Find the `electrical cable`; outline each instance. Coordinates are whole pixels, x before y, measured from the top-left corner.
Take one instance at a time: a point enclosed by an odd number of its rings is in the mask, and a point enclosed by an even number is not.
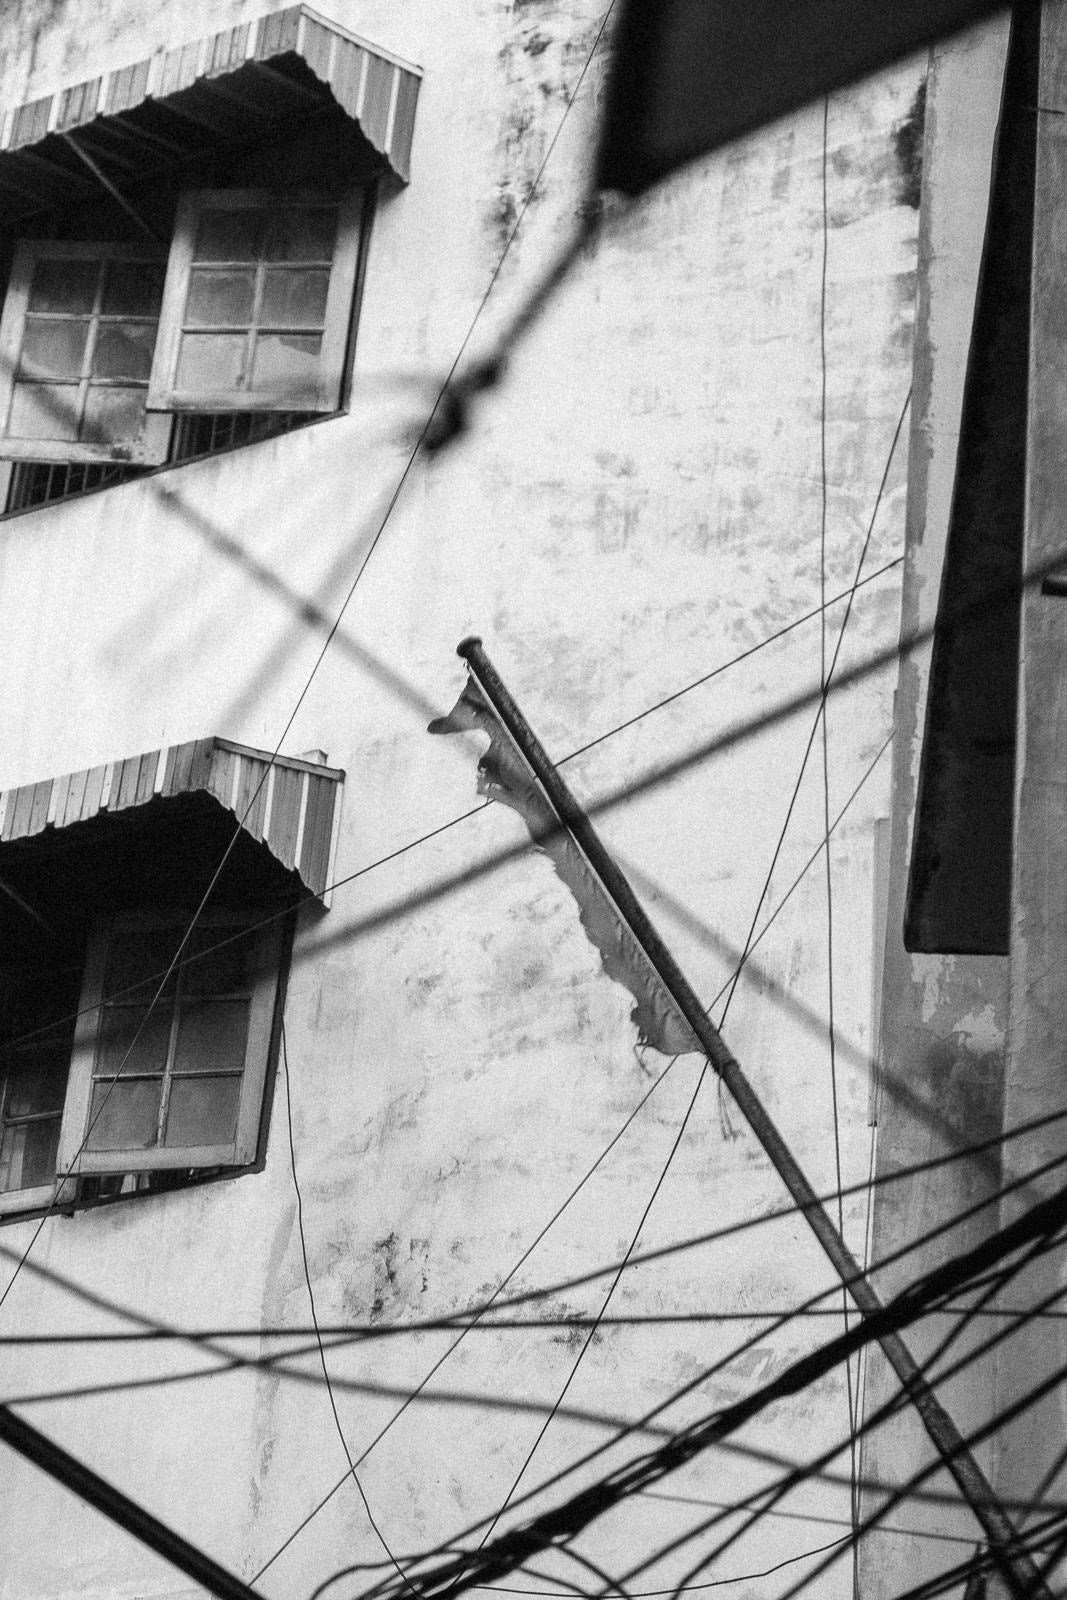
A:
[[[688,1394],[702,1385],[777,1328],[791,1322],[797,1307],[782,1316],[772,1329],[764,1329],[730,1350],[724,1357],[696,1374],[670,1396],[642,1416],[633,1427],[627,1425],[613,1438],[587,1452],[523,1495],[518,1503],[527,1504],[606,1453],[639,1429],[644,1427]],[[1005,1193],[1025,1185],[1034,1174],[1013,1180],[1001,1193],[990,1196],[947,1222],[939,1225],[907,1247],[901,1247],[876,1264],[875,1271],[889,1266],[914,1249],[930,1242],[992,1204],[999,1203]],[[472,1537],[484,1526],[484,1520],[467,1527],[458,1538]],[[1052,1159],[1040,1172],[1061,1166],[1066,1159],[1066,1155]],[[454,1537],[446,1546],[439,1546],[428,1552],[426,1560],[457,1543]],[[837,1284],[812,1298],[812,1302],[837,1293]]]
[[[476,1322],[489,1310],[507,1285],[521,1269],[545,1236],[624,1135],[671,1068],[672,1062],[650,1085],[622,1125],[551,1216],[486,1301],[471,1314]],[[459,1334],[358,1457],[356,1465],[361,1464],[407,1408],[422,1392],[469,1331],[469,1327],[463,1327]],[[257,1572],[253,1581],[259,1579],[344,1484],[343,1477],[327,1493]]]
[[[698,1574],[735,1542],[749,1532],[792,1491],[808,1480],[810,1475],[821,1473],[846,1447],[850,1454],[850,1482],[858,1489],[858,1480],[852,1464],[857,1433],[855,1422],[850,1414],[848,1434],[804,1466],[792,1469],[775,1484],[760,1490],[750,1498],[762,1501],[733,1533],[721,1541],[684,1574],[675,1589],[680,1595]],[[974,1313],[968,1308],[957,1323],[940,1341],[922,1365],[922,1375],[932,1385],[958,1374],[1005,1341],[1026,1322],[1029,1312],[1024,1312],[1015,1327],[998,1329],[987,1341],[944,1373],[935,1375],[936,1364],[969,1328]],[[1000,1269],[985,1292],[987,1300],[993,1298],[1011,1278],[1021,1273],[1031,1261],[1046,1252],[1045,1241],[1039,1241],[1018,1260]],[[900,1391],[892,1395],[863,1422],[859,1435],[865,1439],[879,1426],[905,1409],[908,1402],[907,1393]],[[725,1518],[716,1514],[626,1575],[632,1576],[710,1529]],[[854,1525],[851,1543],[854,1553],[858,1546],[859,1533]],[[853,1577],[857,1576],[858,1569],[854,1560]]]
[[[1053,1375],[1034,1387],[1012,1405],[1004,1409],[988,1423],[972,1431],[964,1441],[969,1446],[979,1445],[992,1436],[1008,1422],[1012,1421],[1050,1394],[1063,1382],[1067,1368],[1061,1368]],[[877,1512],[864,1519],[861,1525],[860,1536],[870,1531],[916,1487],[941,1468],[939,1462],[918,1472],[887,1499]],[[780,1600],[794,1600],[806,1584],[788,1591]],[[833,1561],[821,1564],[806,1582],[821,1576]],[[1025,1536],[1016,1543],[1025,1547]]]
[[[1026,1310],[1020,1317],[1015,1327],[998,1331],[937,1378],[938,1383],[946,1381],[997,1347],[1029,1323],[1031,1312]],[[1004,1422],[1025,1411],[1049,1390],[1048,1381],[1036,1386],[1020,1401],[1002,1411],[966,1441],[977,1443],[994,1435]],[[907,1484],[893,1490],[882,1505],[863,1522],[858,1537],[878,1525],[907,1493]],[[1043,1252],[1035,1248],[1026,1252],[1020,1261],[1004,1271],[1008,1277],[1020,1272]],[[1039,1305],[1050,1306],[1063,1297],[1067,1289],[1059,1287],[1043,1298]],[[943,1462],[915,1475],[915,1482],[925,1481],[931,1472],[939,1471]],[[888,1402],[878,1410],[885,1415],[890,1415]],[[820,1567],[814,1576],[819,1576],[825,1567]]]
[[[891,1600],[931,1600],[955,1590],[959,1591],[959,1586],[977,1574],[988,1574],[994,1569],[989,1552],[980,1552],[977,1557],[973,1556],[934,1576],[895,1594]],[[1064,1525],[1065,1518],[1060,1514],[1048,1518],[1044,1523],[1019,1539],[1017,1548],[1037,1551]]]
[[[827,292],[829,249],[828,164],[829,94],[823,97],[821,156],[821,227],[822,243],[819,298],[820,406],[820,672],[822,695],[817,719],[822,731],[822,765],[826,906],[826,949],[829,1065],[835,1174],[838,1191],[837,1214],[839,1236],[845,1237],[844,1206],[840,1191],[843,1185],[837,1074],[835,1014],[833,883],[830,837],[829,747],[827,689],[827,619],[826,615],[828,490],[827,429],[828,364],[827,357]],[[859,1505],[857,1485],[856,1413],[852,1362],[846,1361],[844,1369],[850,1436],[853,1532],[859,1524]],[[857,1549],[854,1543],[853,1600],[858,1600],[859,1579]],[[842,1312],[845,1331],[849,1328],[849,1296],[842,1288]],[[857,579],[861,572],[870,537],[869,530],[857,568]],[[888,458],[891,463],[900,425]],[[902,423],[908,400],[900,415]],[[840,646],[848,616],[838,642]]]
[[[787,1567],[811,1558],[848,1540],[851,1536],[846,1534],[840,1538],[786,1558],[769,1567],[755,1571],[686,1586],[687,1591],[700,1591],[753,1581],[759,1578],[771,1575]],[[550,1600],[550,1592],[527,1588],[510,1589],[502,1585],[487,1584],[473,1586],[472,1592],[489,1591],[544,1596],[546,1600]],[[629,1600],[657,1600],[661,1597],[672,1595],[675,1591],[669,1588],[648,1590],[626,1590]]]
[[[348,1462],[349,1474],[358,1492],[370,1525],[399,1576],[403,1579],[403,1571],[384,1536],[372,1510],[355,1468],[341,1422],[326,1359],[326,1353],[319,1327],[315,1295],[309,1265],[303,1215],[303,1200],[298,1177],[293,1127],[291,1082],[284,1017],[280,1029],[280,1038],[284,1081],[290,1166],[296,1203],[297,1224],[303,1270],[322,1373],[337,1434]]]
[[[973,1547],[974,1541],[973,1535],[966,1536],[910,1525],[894,1525],[881,1530],[885,1534],[951,1544]],[[675,1502],[727,1511],[733,1509],[730,1504],[692,1495],[649,1489],[638,1491],[642,1498]],[[807,1511],[789,1511],[780,1508],[767,1513],[772,1517],[785,1520],[850,1528],[850,1519]]]
[[[460,1312],[393,1326],[378,1324],[353,1329],[346,1325],[322,1329],[323,1336],[337,1334],[337,1345],[355,1338],[361,1340],[432,1331],[471,1331],[496,1303],[508,1309],[580,1287],[617,1271],[618,1262],[498,1301],[500,1292],[629,1127],[656,1088],[653,1083],[635,1107],[627,1121],[554,1214],[507,1277],[502,1280],[495,1297]],[[213,1337],[264,1337],[264,1330],[224,1330],[218,1333],[174,1329],[157,1323],[45,1266],[30,1262],[29,1271],[94,1308],[137,1322],[139,1333],[133,1337],[175,1340],[199,1344]],[[874,1182],[878,1187],[932,1171],[1063,1121],[1067,1108],[1049,1113],[946,1154],[887,1173]],[[996,1191],[875,1263],[873,1270],[879,1271],[979,1214],[987,1206],[1028,1185],[1036,1177],[1055,1170],[1067,1156],[1056,1157],[1034,1171],[1013,1177]],[[791,1204],[654,1249],[630,1260],[631,1269],[796,1215],[799,1207]],[[768,1313],[772,1318],[794,1320],[807,1314],[838,1287],[836,1283],[799,1306]],[[239,1365],[269,1366],[280,1360],[316,1351],[314,1343],[305,1350],[249,1361],[221,1350],[212,1352]],[[49,1336],[19,1335],[0,1338],[0,1344],[48,1342]],[[70,1342],[113,1338],[124,1341],[131,1335],[106,1333],[99,1335],[70,1335]],[[746,1320],[759,1314],[724,1314],[724,1320]],[[845,1190],[850,1194],[861,1192],[868,1184],[859,1182]],[[0,1254],[15,1260],[17,1253],[0,1245]],[[836,1196],[833,1191],[820,1197],[821,1204],[832,1201]],[[1007,1311],[992,1314],[1015,1315]]]
[[[977,1272],[1038,1240],[1059,1234],[1067,1224],[1067,1189],[1060,1190],[978,1245],[920,1277],[847,1334],[842,1334],[795,1361],[751,1394],[685,1427],[670,1443],[628,1462],[575,1496],[495,1540],[494,1546],[465,1556],[463,1564],[435,1568],[417,1579],[420,1595],[436,1594],[443,1584],[450,1592],[473,1586],[480,1574],[493,1579],[511,1569],[512,1551],[522,1551],[524,1560],[577,1533],[642,1487],[675,1470],[761,1413],[778,1398],[800,1391],[841,1362],[854,1349],[880,1336],[885,1327],[905,1327],[922,1316],[925,1304],[957,1291]],[[1050,1386],[1047,1382],[1030,1393],[1015,1411],[1033,1404]],[[389,1585],[380,1585],[365,1593],[378,1597],[390,1595]],[[928,1471],[938,1473],[944,1464],[939,1458]],[[966,1443],[976,1443],[986,1434],[981,1430]]]
[[[95,1113],[90,1118],[82,1140],[25,1249],[23,1260],[29,1257],[48,1218],[54,1214],[60,1192],[73,1173],[91,1133],[154,1010],[170,976],[180,958],[242,832],[247,819],[291,729],[367,567],[379,543],[419,453],[430,432],[447,391],[465,353],[552,154],[617,2],[610,0],[593,44],[565,106],[540,166],[500,252],[493,271],[458,350],[403,467],[378,526],[292,708],[265,769],[230,838],[189,923],[171,963],[149,1005]],[[1,1309],[21,1271],[21,1261],[15,1268],[0,1295]]]
[[[518,1486],[564,1399],[636,1248],[638,1240],[678,1148],[693,1110],[708,1068],[706,1061],[702,1067],[679,1128],[626,1250],[603,1298],[599,1312],[593,1319],[554,1404],[550,1410],[523,1461],[504,1499],[482,1537],[482,1545],[487,1541],[513,1498]],[[672,1069],[679,1056],[673,1056],[664,1072]]]
[[[727,660],[561,757],[557,765],[564,765],[704,685],[778,641],[820,614],[819,606],[799,616]],[[477,815],[495,802],[489,796],[481,803],[451,818],[358,869],[329,883],[323,892],[332,892],[364,877]],[[102,1000],[69,1013],[5,1042],[0,1051],[21,1045],[54,1028],[73,1022],[104,1004],[118,1001],[150,982],[169,975],[162,969],[134,985],[108,992]],[[249,937],[270,923],[318,900],[318,895],[307,893],[283,911],[256,921],[232,935],[177,963],[180,967],[207,958],[237,940]],[[899,555],[826,602],[831,607],[852,597],[854,590],[866,586],[900,565],[904,558]]]
[[[327,1495],[326,1499],[329,1499],[332,1495],[332,1493],[336,1492],[336,1489],[340,1487],[340,1484],[336,1485],[335,1485],[334,1489],[329,1492],[331,1493]],[[312,1515],[316,1514],[317,1510],[321,1508],[321,1504],[320,1506],[315,1508],[310,1515]],[[279,1551],[275,1553],[275,1554],[271,1559],[272,1561],[277,1558],[277,1554],[281,1552]],[[441,1359],[442,1361],[447,1358],[447,1356],[449,1352],[446,1352],[444,1356]],[[27,1254],[28,1256],[28,1249],[23,1258],[24,1261],[26,1257]],[[377,1441],[372,1441],[372,1445],[368,1448],[373,1448],[373,1444]],[[31,1245],[30,1247],[32,1248],[33,1239],[32,1241],[31,1239]],[[401,1410],[401,1412],[404,1408],[402,1405]],[[409,1401],[406,1401],[405,1404],[409,1403]],[[301,1531],[298,1528],[297,1532]],[[260,1574],[257,1574],[257,1579]],[[42,1219],[42,1226],[43,1224],[43,1220],[45,1219]],[[324,1501],[321,1503],[323,1504],[326,1502]],[[292,1537],[296,1536],[294,1532],[294,1534]],[[41,1229],[38,1229],[38,1234],[40,1230]],[[310,1520],[310,1517],[306,1520]],[[862,782],[864,780],[861,780],[861,784]],[[19,1269],[16,1269],[16,1273],[17,1271]],[[416,1393],[420,1391],[415,1391]],[[264,1570],[266,1569],[260,1569],[262,1570],[260,1571]],[[36,1235],[33,1237],[36,1238]],[[462,1337],[462,1334],[459,1336]],[[306,1523],[302,1525],[306,1525]],[[877,757],[876,760],[878,759]],[[855,790],[854,793],[856,792]],[[388,1423],[387,1426],[389,1425]]]
[[[813,1476],[820,1474],[846,1447],[850,1452],[850,1484],[856,1480],[851,1468],[851,1453],[857,1434],[851,1416],[848,1433],[805,1465],[792,1468],[774,1484],[759,1489],[747,1498],[746,1505],[759,1502],[739,1528],[722,1540],[683,1575],[676,1587],[678,1593],[683,1592],[697,1575],[778,1506],[785,1496]],[[626,1573],[629,1580],[743,1508],[740,1504],[730,1510],[707,1519]],[[1031,1260],[1048,1251],[1044,1241],[1038,1241],[1019,1261],[1010,1263],[994,1274],[995,1281],[988,1287],[986,1299],[994,1297],[1005,1283],[1025,1269]],[[933,1384],[935,1365],[970,1325],[971,1314],[969,1310],[922,1364],[922,1373],[927,1382]],[[894,1394],[866,1419],[860,1432],[863,1438],[906,1407],[909,1397],[902,1391]],[[979,1350],[971,1352],[941,1377],[950,1377],[965,1369],[1016,1331],[999,1329]],[[1025,1321],[1028,1314],[1024,1312],[1019,1324]],[[853,1536],[853,1550],[858,1536]]]

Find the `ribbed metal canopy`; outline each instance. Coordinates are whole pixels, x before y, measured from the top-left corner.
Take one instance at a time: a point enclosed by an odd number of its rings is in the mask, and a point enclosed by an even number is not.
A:
[[[310,761],[271,755],[218,738],[207,738],[160,749],[0,792],[0,879],[8,891],[23,892],[29,905],[35,905],[43,869],[49,890],[55,887],[56,873],[69,874],[82,856],[81,872],[89,886],[81,896],[92,895],[92,874],[110,854],[120,865],[109,876],[131,873],[131,850],[121,848],[136,834],[135,863],[164,855],[177,856],[190,866],[203,856],[205,873],[218,861],[237,821],[245,838],[243,875],[253,892],[272,894],[304,891],[322,900],[325,892],[342,772]],[[113,895],[114,882],[102,886]],[[26,869],[36,882],[29,887]]]
[[[86,159],[120,185],[162,166],[184,162],[227,141],[242,142],[333,106],[358,125],[367,141],[400,180],[407,181],[420,70],[318,16],[305,5],[299,5],[156,54],[55,93],[5,110],[0,118],[0,202],[8,220],[94,196],[100,188]]]

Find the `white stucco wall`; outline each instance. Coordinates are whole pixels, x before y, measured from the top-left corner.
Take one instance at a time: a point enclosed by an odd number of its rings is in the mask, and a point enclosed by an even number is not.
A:
[[[819,603],[822,112],[815,108],[677,177],[589,256],[451,454],[413,471],[284,742],[293,754],[317,746],[348,771],[336,873],[346,878],[474,804],[474,743],[427,738],[420,714],[354,659],[351,639],[444,711],[462,683],[454,645],[477,631],[552,754],[560,758],[808,613]],[[541,160],[600,21],[592,0],[441,7],[430,0],[323,2],[322,12],[424,66],[410,187],[380,205],[367,268],[351,414],[277,440],[0,523],[1,787],[211,732],[274,749],[322,643],[211,539],[214,528],[331,611],[343,600],[405,457],[396,424],[417,417],[427,389],[382,380],[448,367],[486,290],[507,222]],[[635,1057],[627,996],[604,976],[562,885],[532,856],[375,934],[312,953],[315,942],[521,836],[518,820],[497,806],[337,891],[327,919],[300,928],[285,1012],[296,1149],[319,1318],[402,1322],[470,1304],[506,1273],[631,1112],[663,1062]],[[345,1461],[322,1388],[248,1374],[35,1406],[26,1415],[238,1572],[253,1574],[343,1473]],[[911,62],[829,105],[827,321],[827,592],[851,582],[908,385],[916,238],[893,142],[922,76]],[[176,1325],[248,1326],[309,1321],[280,1079],[265,1171],[248,1178],[48,1221],[29,1258]],[[656,910],[671,947],[709,1001],[731,971],[718,939],[743,945],[811,728],[806,714],[603,818],[603,834],[623,859],[691,912]],[[445,1540],[499,1502],[542,1420],[478,1400],[552,1404],[575,1356],[575,1339],[554,1329],[472,1334],[360,1469],[367,1500],[395,1553]],[[758,952],[767,980],[741,983],[726,1034],[820,1190],[835,1182],[831,1081],[826,1036],[797,1012],[827,1013],[826,888],[820,861],[802,879]],[[0,1597],[127,1600],[186,1592],[174,1574],[30,1468],[5,1460],[0,1499]],[[264,7],[59,1],[0,16],[0,91],[18,101],[261,11]],[[845,1432],[845,1385],[834,1378],[771,1412],[741,1440],[662,1486],[595,1529],[581,1548],[617,1574],[773,1471],[752,1449],[794,1462]],[[889,809],[886,757],[849,808],[832,848],[841,1161],[846,1184],[867,1175],[875,820]],[[818,618],[569,764],[568,777],[586,801],[818,679]],[[833,1281],[803,1226],[791,1218],[628,1274],[611,1307],[622,1314],[782,1309]],[[515,1281],[529,1289],[609,1264],[624,1252],[673,1141],[700,1067],[684,1057]],[[764,1213],[785,1197],[750,1133],[726,1136],[713,1088],[706,1085],[640,1239],[647,1249]],[[637,1417],[753,1330],[730,1322],[604,1328],[566,1397],[578,1411]],[[604,61],[589,73],[473,341],[481,343],[562,238],[581,199]],[[382,1339],[331,1357],[331,1372],[370,1388],[336,1397],[351,1448],[360,1453],[443,1349],[446,1334]],[[382,1558],[357,1493],[346,1485],[261,1580],[265,1595],[306,1594],[339,1564]],[[809,1483],[721,1558],[711,1577],[757,1572],[836,1538],[849,1498],[840,1484]],[[6,1352],[4,1391],[14,1395],[198,1365],[195,1353],[114,1347]],[[830,814],[843,807],[890,731],[891,670],[831,703]],[[746,1391],[837,1325],[819,1318],[767,1338],[668,1414],[680,1423]],[[766,901],[773,910],[817,847],[822,831],[821,751],[817,742]],[[24,1270],[0,1315],[13,1332],[94,1326],[96,1317]],[[858,593],[840,663],[850,665],[897,636],[898,567]],[[865,571],[901,553],[906,448],[895,454]],[[605,1435],[598,1423],[559,1416],[533,1460],[532,1484]],[[643,1573],[643,1587],[662,1588],[696,1559],[689,1548]],[[603,1281],[553,1297],[554,1310],[595,1311]],[[849,1241],[862,1252],[867,1212],[861,1196],[845,1207]],[[780,1593],[804,1569],[737,1586],[746,1597]],[[844,1562],[817,1589],[830,1598],[851,1592]],[[0,1235],[5,1247],[27,1245],[36,1223]]]

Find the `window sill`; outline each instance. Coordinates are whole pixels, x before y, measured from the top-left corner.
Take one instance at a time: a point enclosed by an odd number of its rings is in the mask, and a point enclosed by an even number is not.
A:
[[[276,428],[268,427],[250,437],[231,437],[225,442],[209,443],[201,449],[196,447],[203,435],[197,432],[212,423],[219,424],[219,432],[237,432],[260,418],[266,421],[280,414],[272,413],[180,414],[175,433],[186,432],[190,437],[187,448],[158,466],[144,467],[113,464],[96,464],[103,481],[85,481],[90,476],[95,480],[95,469],[73,464],[39,463],[43,472],[83,474],[82,484],[58,493],[45,494],[31,502],[0,512],[0,522],[23,516],[137,481],[143,481],[197,462],[226,455],[277,439],[344,415],[346,410],[341,408],[327,413],[309,413]],[[34,464],[25,462],[9,462],[14,471]],[[0,457],[0,468],[9,464]]]
[[[6,1196],[0,1195],[0,1227],[41,1219],[50,1215],[70,1218],[82,1212],[134,1202],[144,1202],[171,1193],[237,1179],[263,1170],[263,1162],[258,1160],[247,1165],[207,1170],[165,1170],[157,1172],[128,1174],[125,1179],[113,1181],[133,1185],[116,1192],[101,1192],[109,1181],[87,1175],[78,1179],[79,1191],[74,1199],[65,1199],[51,1206],[45,1201],[16,1209],[4,1210],[5,1204],[19,1192]],[[145,1179],[151,1179],[150,1185],[138,1186]]]

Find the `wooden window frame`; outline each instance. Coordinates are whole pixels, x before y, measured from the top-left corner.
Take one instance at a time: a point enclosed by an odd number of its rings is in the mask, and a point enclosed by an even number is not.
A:
[[[34,268],[39,260],[109,260],[166,262],[166,249],[135,244],[24,240],[16,244],[7,291],[0,320],[0,456],[8,460],[67,463],[121,462],[133,465],[154,465],[165,461],[170,435],[171,419],[147,408],[144,434],[139,441],[117,442],[111,444],[11,437],[6,432],[13,396]]]
[[[346,360],[368,195],[366,185],[343,198],[308,189],[276,192],[262,189],[219,190],[209,189],[187,191],[178,202],[147,402],[150,412],[200,412],[306,410],[310,415],[337,411],[342,402]],[[197,226],[204,210],[260,210],[301,204],[338,206],[338,223],[324,318],[318,382],[314,399],[295,406],[292,391],[282,386],[243,393],[232,390],[179,389],[176,379],[184,314],[189,288]]]
[[[187,917],[157,913],[126,913],[98,920],[89,938],[57,1159],[57,1181],[74,1199],[74,1178],[87,1175],[109,1175],[166,1170],[249,1166],[257,1158],[265,1087],[268,1080],[275,1010],[281,973],[283,931],[279,919],[272,919],[248,935],[254,942],[252,966],[254,974],[244,1066],[235,1135],[229,1143],[196,1146],[97,1150],[81,1149],[86,1137],[92,1095],[93,1071],[105,1002],[104,985],[107,961],[113,936],[133,930],[173,928],[177,935],[187,926]],[[251,925],[255,918],[245,911],[205,913],[198,918],[197,927]]]

